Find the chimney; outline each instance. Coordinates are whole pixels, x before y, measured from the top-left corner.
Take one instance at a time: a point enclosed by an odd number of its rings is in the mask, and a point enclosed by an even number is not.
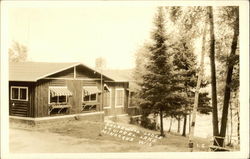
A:
[[[102,57],[98,57],[100,58],[96,58],[95,63],[95,67],[97,70],[106,69],[106,59]]]

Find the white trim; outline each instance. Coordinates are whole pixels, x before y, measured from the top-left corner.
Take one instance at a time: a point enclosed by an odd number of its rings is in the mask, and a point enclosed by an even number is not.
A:
[[[35,118],[27,117],[10,116],[8,117],[11,119],[15,119],[30,120],[36,121],[49,120],[55,119],[68,118],[78,116],[86,116],[100,114],[104,114],[104,111],[100,111],[102,112],[98,112],[84,113],[74,114],[68,115],[56,116],[40,117]]]
[[[110,92],[111,90],[107,84],[104,84],[104,88],[105,86]]]
[[[67,88],[67,86],[50,86],[48,87],[48,104],[53,104],[50,102],[50,88],[55,88],[56,87],[56,88]],[[68,96],[65,95],[66,96],[66,102],[65,103],[68,103]],[[59,96],[57,96],[57,101],[59,101]],[[60,102],[57,102],[57,104],[60,104]],[[64,103],[64,102],[63,103]]]
[[[92,70],[92,71],[100,74],[104,76],[109,79],[113,80],[115,80],[107,76],[102,73],[101,73],[98,71],[90,67],[85,65],[82,63],[78,62],[78,63],[72,65],[61,69],[54,72],[49,73],[39,77],[35,79],[37,81],[38,80],[54,74],[61,72],[68,69],[76,66],[80,66],[80,65],[87,68],[88,69]]]
[[[125,92],[124,88],[115,88],[115,108],[119,108],[124,107],[124,104]],[[122,98],[123,96],[122,101],[122,105],[117,105],[117,91],[120,91],[118,90],[122,90],[123,94],[123,95]]]
[[[24,86],[11,86],[11,91],[10,98],[11,100],[22,101],[28,101],[28,87]],[[18,90],[18,99],[13,99],[12,96],[12,88],[17,88]],[[26,89],[26,99],[24,100],[25,99],[20,99],[20,89]]]
[[[104,82],[114,83],[118,82],[116,83],[123,82],[129,83],[129,81],[127,80],[117,80],[111,81],[108,80]]]
[[[94,100],[84,101],[84,93],[83,88],[86,87],[84,88],[88,87],[86,88],[91,87],[98,87],[96,86],[92,85],[94,86],[83,86],[82,89],[82,102],[87,102],[92,103],[97,102],[98,94],[99,93],[95,93],[96,97],[96,99]],[[91,99],[91,93],[89,96],[89,99]]]
[[[111,109],[111,106],[107,107],[103,107],[103,109]]]
[[[76,79],[76,66],[74,66],[74,79]]]
[[[37,78],[36,77],[36,81],[40,79],[44,78],[51,75],[61,72],[70,68],[76,66],[80,65],[82,63],[77,63],[72,65],[71,65],[67,67],[57,70],[57,71],[46,74]]]
[[[124,116],[128,116],[128,114],[121,114],[114,116],[115,115],[106,116],[104,116],[109,118],[110,117],[114,117],[118,116],[116,117]]]

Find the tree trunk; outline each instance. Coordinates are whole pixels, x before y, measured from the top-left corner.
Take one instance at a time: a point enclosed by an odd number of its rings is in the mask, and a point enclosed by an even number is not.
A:
[[[233,118],[233,116],[232,109],[233,111],[232,105],[230,102],[230,122],[231,120],[230,127],[231,127],[230,131],[231,129],[230,134],[230,138],[229,143],[231,146],[232,142],[233,128],[233,120],[232,122]]]
[[[183,127],[183,131],[182,136],[186,136],[186,125],[187,119],[187,115],[185,113],[184,118]]]
[[[164,137],[165,135],[164,136],[163,123],[163,111],[161,107],[160,112],[160,136]]]
[[[205,22],[202,40],[202,45],[201,58],[199,71],[197,83],[195,92],[194,107],[193,105],[192,117],[191,126],[189,132],[189,141],[188,146],[191,152],[193,151],[193,142],[194,132],[196,117],[198,105],[199,97],[199,92],[201,84],[202,78],[203,78],[204,66],[205,47],[206,37],[207,22],[205,19]]]
[[[220,135],[221,137],[225,137],[226,131],[227,120],[229,104],[231,91],[231,87],[232,77],[234,65],[234,59],[237,47],[239,31],[239,10],[240,9],[236,8],[236,19],[234,27],[234,34],[231,47],[231,51],[230,53],[228,62],[227,67],[226,83],[225,88],[224,95],[223,108],[221,124]],[[223,138],[222,140],[220,140],[219,144],[222,145],[224,141],[223,142]]]
[[[190,135],[191,122],[191,112],[189,115],[189,133]]]
[[[177,122],[178,120],[178,124],[177,133],[180,133],[180,117],[178,117]]]
[[[219,135],[218,128],[218,118],[217,101],[217,92],[216,87],[217,89],[216,82],[216,74],[215,57],[215,45],[214,28],[213,11],[213,7],[211,6],[209,6],[209,14],[210,32],[210,58],[211,76],[211,80],[212,104],[213,112],[212,110],[213,119],[212,117],[213,123],[213,136],[217,136]]]
[[[237,126],[237,132],[238,140],[238,144],[240,144],[240,113],[239,115],[240,111],[240,108],[238,96],[239,97],[237,94],[237,99],[236,103],[237,109],[236,108],[237,112],[237,123],[238,121]]]
[[[172,118],[171,116],[170,123],[170,124],[168,132],[171,132],[172,122]]]
[[[240,119],[239,110],[237,113],[238,120],[237,129],[238,143],[239,145],[240,143]]]

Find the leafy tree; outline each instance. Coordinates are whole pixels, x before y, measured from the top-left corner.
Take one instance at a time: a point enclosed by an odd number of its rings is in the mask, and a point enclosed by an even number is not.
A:
[[[28,50],[27,47],[15,41],[14,40],[11,49],[10,47],[8,51],[9,55],[9,62],[22,62],[27,60],[27,54]]]
[[[177,83],[182,86],[181,92],[185,92],[183,99],[185,104],[184,104],[181,112],[179,112],[184,118],[183,132],[182,135],[185,136],[186,134],[186,126],[187,116],[192,109],[193,106],[194,96],[195,93],[192,91],[196,88],[198,70],[197,68],[196,57],[194,53],[194,47],[193,49],[194,42],[198,37],[207,35],[201,35],[200,27],[200,23],[203,22],[204,16],[206,19],[206,12],[204,7],[170,7],[170,18],[175,24],[178,30],[179,38],[176,42],[178,44],[175,48],[174,59],[175,70],[177,75]],[[198,109],[201,113],[207,114],[212,111],[210,106],[209,108],[209,102],[208,93],[204,93],[200,94]],[[202,80],[202,87],[207,87],[207,82]],[[206,50],[202,51],[203,52]]]
[[[227,124],[228,111],[231,93],[232,87],[232,81],[234,66],[239,60],[239,56],[236,55],[237,46],[238,42],[239,32],[239,7],[225,7],[224,9],[229,13],[227,17],[233,17],[234,21],[232,22],[233,32],[232,42],[231,47],[230,54],[227,60],[227,69],[225,85],[224,94],[223,108],[221,124],[220,135],[221,137],[225,137]],[[224,141],[222,140],[221,139],[219,143],[221,147]]]

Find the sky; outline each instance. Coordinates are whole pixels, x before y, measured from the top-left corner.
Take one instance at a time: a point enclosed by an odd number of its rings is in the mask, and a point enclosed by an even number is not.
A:
[[[135,65],[135,52],[144,42],[146,40],[150,38],[150,34],[153,24],[153,18],[157,8],[150,6],[83,6],[79,7],[35,7],[37,8],[11,7],[8,12],[9,14],[8,23],[10,47],[12,41],[16,41],[28,47],[28,60],[31,61],[56,62],[82,62],[90,66],[94,67],[96,58],[101,57],[105,58],[107,63],[107,68],[116,69],[120,69],[133,68]]]

